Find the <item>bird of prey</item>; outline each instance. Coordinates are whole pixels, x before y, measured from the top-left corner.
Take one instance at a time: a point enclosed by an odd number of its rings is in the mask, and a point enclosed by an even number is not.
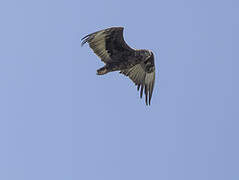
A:
[[[102,75],[114,71],[118,71],[131,79],[137,86],[138,91],[140,90],[141,99],[144,91],[146,105],[150,105],[153,91],[154,87],[155,78],[155,74],[154,55],[152,51],[143,49],[139,50],[129,47],[124,40],[123,35],[123,27],[112,27],[92,33],[82,38],[82,47],[86,43],[88,43],[90,47],[94,52],[105,64],[105,66],[97,70],[97,74]]]

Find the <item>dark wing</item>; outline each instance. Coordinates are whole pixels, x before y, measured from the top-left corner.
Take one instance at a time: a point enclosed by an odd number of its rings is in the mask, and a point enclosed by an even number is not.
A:
[[[129,47],[126,43],[123,38],[123,27],[113,27],[111,28],[105,29],[88,35],[83,38],[82,39],[82,46],[87,42],[97,56],[99,56],[103,62],[107,63],[112,62],[118,62],[127,61],[129,60],[129,56],[134,56],[135,50]]]
[[[145,99],[146,105],[150,105],[153,91],[154,87],[155,79],[155,69],[153,52],[152,54],[148,60],[139,64],[136,65],[131,68],[124,70],[122,70],[119,72],[129,77],[137,86],[138,92],[140,88],[140,96],[142,99],[143,92],[144,90],[145,95]]]

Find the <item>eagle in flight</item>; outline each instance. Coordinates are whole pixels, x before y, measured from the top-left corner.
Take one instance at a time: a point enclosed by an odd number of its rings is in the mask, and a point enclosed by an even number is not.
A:
[[[146,105],[150,105],[153,91],[154,87],[155,77],[155,73],[154,56],[152,51],[143,49],[138,50],[132,48],[128,46],[124,40],[123,35],[123,27],[112,27],[92,33],[82,38],[82,47],[86,43],[88,43],[90,47],[94,52],[106,65],[96,71],[98,75],[103,75],[109,72],[115,71],[119,71],[126,76],[128,76],[137,86],[138,91],[140,90],[141,99],[144,91]]]

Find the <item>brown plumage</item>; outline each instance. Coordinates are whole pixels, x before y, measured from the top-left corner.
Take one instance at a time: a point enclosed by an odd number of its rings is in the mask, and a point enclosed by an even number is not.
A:
[[[127,76],[137,85],[137,89],[140,90],[140,95],[141,99],[144,91],[145,95],[145,99],[146,105],[150,105],[154,86],[155,78],[155,73],[154,56],[151,50],[137,50],[129,47],[125,42],[123,38],[123,27],[113,27],[111,28],[105,29],[88,35],[82,38],[82,46],[87,42],[91,48],[94,52],[105,64],[105,66],[97,70],[97,74],[102,75],[114,71],[119,71],[123,74]]]

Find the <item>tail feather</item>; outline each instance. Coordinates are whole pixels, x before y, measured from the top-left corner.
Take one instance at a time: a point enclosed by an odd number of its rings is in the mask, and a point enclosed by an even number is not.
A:
[[[108,73],[108,68],[107,70],[106,66],[103,67],[97,70],[97,75],[103,75],[107,73]]]

